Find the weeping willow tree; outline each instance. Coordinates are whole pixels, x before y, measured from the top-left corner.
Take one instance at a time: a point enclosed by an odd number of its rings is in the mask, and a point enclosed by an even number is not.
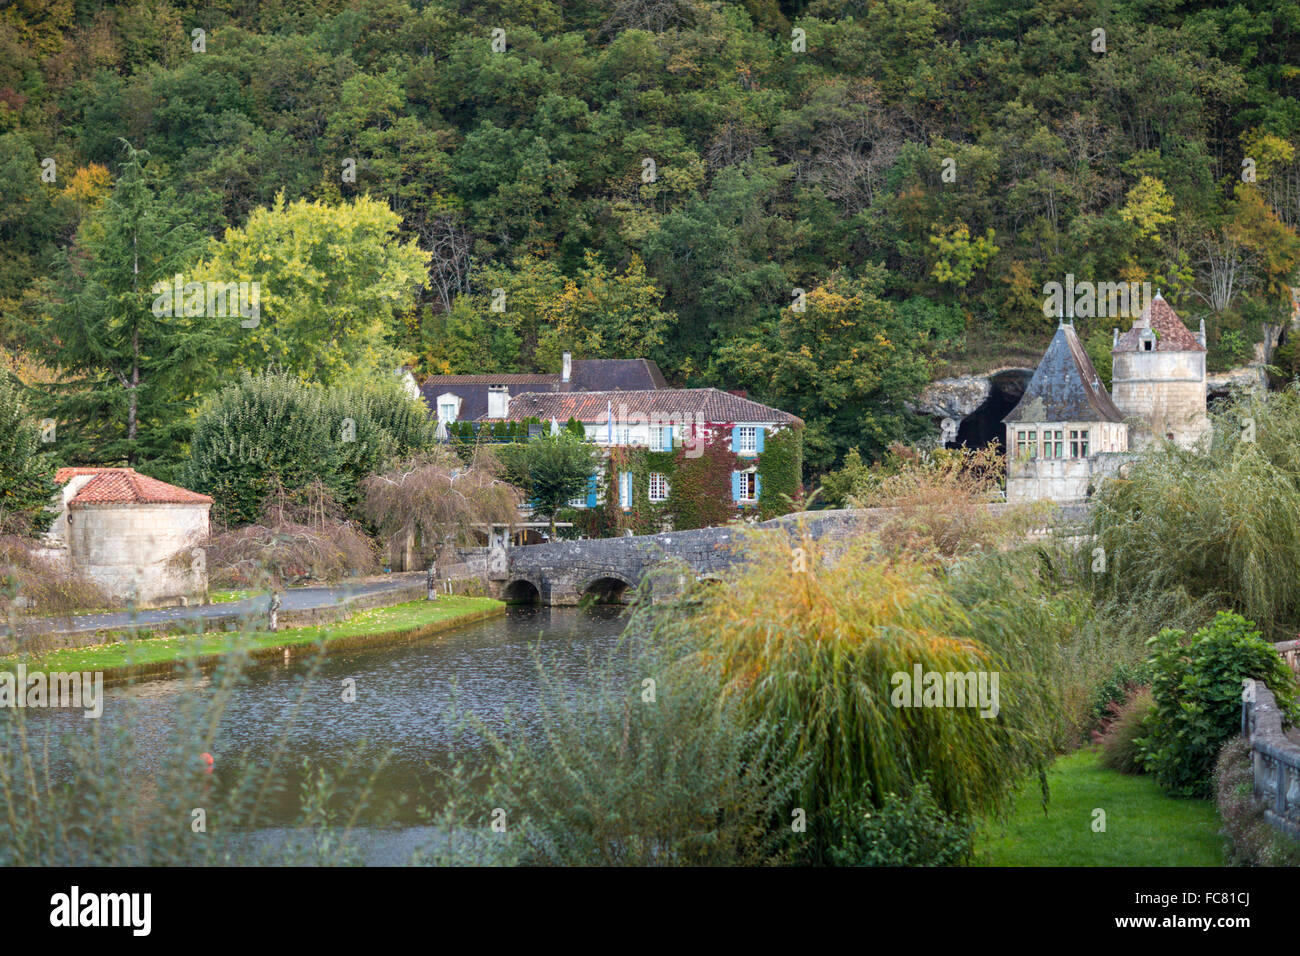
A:
[[[1104,549],[1105,572],[1094,576],[1097,587],[1117,600],[1151,602],[1175,599],[1237,610],[1275,640],[1293,637],[1300,622],[1300,593],[1294,585],[1300,578],[1300,392],[1293,387],[1283,392],[1243,397],[1217,415],[1209,451],[1188,451],[1166,443],[1152,449],[1130,465],[1126,474],[1101,485],[1092,519],[1097,546]]]
[[[474,530],[496,524],[510,525],[519,520],[519,491],[500,476],[499,465],[488,450],[477,448],[469,464],[443,446],[437,446],[384,472],[369,477],[361,483],[361,513],[388,539],[408,539],[433,551],[435,563],[454,545],[468,541]]]
[[[891,793],[908,794],[926,778],[937,802],[946,811],[966,815],[1003,808],[1024,775],[1042,768],[1050,747],[1052,702],[1032,668],[976,636],[998,633],[983,609],[965,607],[934,565],[904,554],[884,561],[872,542],[863,540],[829,564],[812,539],[792,540],[784,533],[754,532],[744,542],[745,563],[733,567],[720,587],[702,586],[677,609],[641,611],[658,640],[678,650],[679,667],[719,673],[721,700],[738,700],[754,722],[797,729],[799,755],[812,763],[795,806],[804,810],[823,847],[834,842],[848,807],[879,808]],[[917,670],[944,679],[942,701],[900,699],[904,684],[912,686]],[[948,677],[971,674],[997,693],[993,704],[968,683],[965,700],[949,692]]]

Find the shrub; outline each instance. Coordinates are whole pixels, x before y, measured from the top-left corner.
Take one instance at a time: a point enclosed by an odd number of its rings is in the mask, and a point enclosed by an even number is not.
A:
[[[1275,649],[1261,637],[1253,624],[1234,612],[1220,612],[1209,626],[1200,629],[1188,639],[1185,630],[1165,629],[1152,639],[1152,694],[1155,706],[1147,735],[1139,741],[1145,751],[1148,768],[1162,786],[1177,795],[1208,797],[1216,757],[1225,742],[1240,730],[1242,680],[1251,678],[1263,681],[1273,692],[1281,709],[1295,718],[1296,679]]]
[[[46,531],[55,515],[47,509],[58,487],[54,481],[54,468],[48,456],[41,453],[40,433],[36,423],[29,418],[20,400],[17,387],[0,376],[0,533],[30,534]]]
[[[891,552],[904,551],[944,558],[1002,544],[1009,535],[1020,533],[1041,519],[1041,508],[1034,505],[1014,506],[997,515],[988,508],[992,493],[999,489],[1006,467],[996,448],[939,450],[922,453],[895,443],[884,463],[877,467],[862,468],[860,462],[846,461],[847,474],[835,488],[851,507],[892,509],[878,531],[882,544]]]
[[[378,572],[378,552],[374,542],[344,515],[322,484],[316,484],[289,494],[275,486],[264,505],[261,521],[235,530],[219,531],[204,541],[210,585],[218,588],[281,587],[305,583],[333,583],[348,577]],[[177,554],[172,560],[188,562],[191,548]]]
[[[962,865],[969,862],[973,849],[975,827],[969,820],[944,812],[935,800],[926,780],[921,780],[904,798],[889,792],[878,810],[867,800],[855,807],[839,806],[831,817],[842,834],[839,844],[830,848],[827,854],[828,862],[836,866],[943,866]]]
[[[30,542],[15,536],[0,536],[0,610],[6,613],[19,607],[40,612],[65,612],[111,607],[114,603],[99,586],[72,568],[49,560],[40,555]]]
[[[1124,703],[1110,702],[1112,718],[1098,740],[1101,747],[1099,762],[1105,768],[1128,774],[1137,774],[1145,772],[1145,755],[1139,740],[1147,735],[1154,708],[1154,701],[1149,687],[1143,687],[1135,690]]]
[[[1300,866],[1300,843],[1276,829],[1265,820],[1263,808],[1254,801],[1251,747],[1242,736],[1231,738],[1219,753],[1215,770],[1214,783],[1217,810],[1223,822],[1222,833],[1225,839],[1224,861],[1233,866]]]
[[[1300,392],[1293,388],[1263,397],[1248,396],[1216,416],[1213,445],[1208,454],[1196,453],[1163,442],[1132,463],[1128,476],[1104,482],[1097,493],[1091,527],[1107,558],[1107,572],[1095,576],[1097,588],[1107,588],[1114,599],[1133,604],[1169,592],[1182,592],[1195,601],[1204,600],[1242,613],[1276,641],[1293,635],[1300,624],[1300,592],[1293,583],[1300,578]]]
[[[1146,688],[1148,692],[1151,679],[1151,663],[1147,660],[1132,662],[1125,659],[1117,662],[1110,673],[1095,691],[1091,707],[1093,725],[1091,729],[1094,739],[1098,739],[1105,734],[1121,710],[1130,700],[1137,688]]]

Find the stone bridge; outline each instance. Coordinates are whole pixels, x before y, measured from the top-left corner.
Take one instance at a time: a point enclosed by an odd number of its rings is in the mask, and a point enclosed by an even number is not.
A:
[[[750,525],[719,527],[643,536],[556,542],[497,550],[487,556],[487,577],[493,594],[512,603],[539,603],[547,605],[576,605],[585,599],[619,604],[640,586],[648,571],[666,561],[676,561],[699,580],[717,579],[725,569],[743,558],[743,528],[783,528],[792,535],[805,534],[833,552],[845,542],[888,519],[894,509],[858,509],[804,512]],[[1077,522],[1086,512],[1085,506],[1062,506],[1054,523]],[[673,585],[669,577],[655,587],[667,588]]]

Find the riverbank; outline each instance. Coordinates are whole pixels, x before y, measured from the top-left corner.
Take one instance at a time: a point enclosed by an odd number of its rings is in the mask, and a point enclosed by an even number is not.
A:
[[[1087,748],[1059,758],[1047,772],[1051,798],[1044,813],[1039,782],[1035,779],[1019,794],[1007,821],[987,824],[977,846],[975,864],[989,866],[1224,866],[1220,819],[1212,801],[1169,797],[1150,776],[1123,774],[1100,767],[1096,749]]]
[[[10,655],[0,660],[0,669],[11,670],[19,663],[49,671],[102,671],[106,684],[147,676],[170,676],[193,660],[200,668],[212,667],[233,653],[244,653],[257,662],[279,661],[308,654],[366,647],[381,647],[408,643],[504,613],[507,605],[492,598],[446,595],[433,602],[423,600],[358,612],[346,621],[275,631],[214,632],[200,635],[187,634],[125,640],[24,656]]]

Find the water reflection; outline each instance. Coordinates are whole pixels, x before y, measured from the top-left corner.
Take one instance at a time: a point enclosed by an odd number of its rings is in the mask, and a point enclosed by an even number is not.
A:
[[[293,730],[287,736],[287,789],[269,796],[263,807],[266,826],[289,824],[299,812],[302,758],[334,771],[361,755],[354,777],[368,774],[387,751],[392,753],[376,780],[377,804],[403,801],[389,822],[408,826],[422,821],[416,806],[437,807],[436,772],[447,766],[453,741],[462,760],[467,756],[463,734],[458,738],[451,718],[453,695],[495,731],[511,723],[533,731],[539,727],[536,654],[546,660],[557,684],[579,697],[589,686],[589,657],[604,658],[617,644],[624,622],[619,608],[562,609],[515,607],[502,616],[411,645],[382,649],[333,652],[316,668],[305,662],[256,667],[236,691],[222,719],[215,752],[218,786],[246,761],[265,763],[271,756],[287,722],[298,708]],[[99,730],[112,732],[130,720],[143,782],[148,780],[167,750],[162,744],[176,733],[182,707],[194,686],[182,680],[155,680],[109,689]],[[90,723],[77,713],[47,711],[34,721],[52,735],[51,752],[58,755],[57,738],[68,733],[86,733]],[[355,680],[356,701],[344,702],[343,687],[346,678]],[[361,817],[360,823],[378,822],[373,810]]]

